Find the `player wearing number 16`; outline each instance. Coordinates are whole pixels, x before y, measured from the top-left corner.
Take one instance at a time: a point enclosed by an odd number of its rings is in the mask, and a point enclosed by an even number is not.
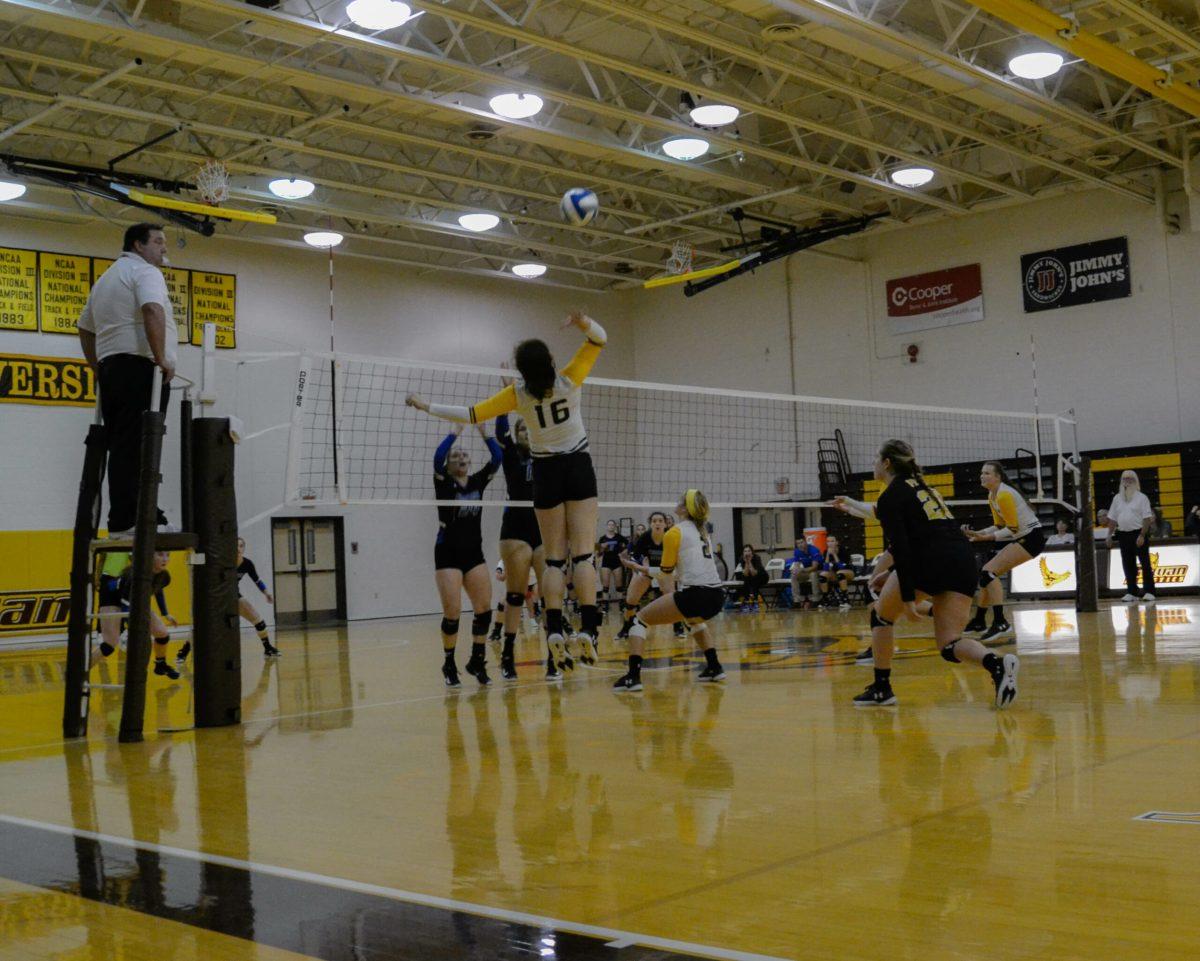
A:
[[[520,378],[491,397],[471,407],[428,403],[413,393],[405,400],[409,405],[444,419],[462,423],[479,423],[516,410],[528,426],[533,463],[533,500],[546,555],[544,589],[547,637],[553,657],[564,667],[571,665],[564,638],[562,612],[565,562],[571,557],[582,623],[580,660],[589,665],[596,661],[595,641],[600,620],[595,600],[597,576],[591,560],[598,512],[596,480],[581,411],[581,387],[607,341],[603,327],[577,311],[569,316],[563,327],[576,326],[586,338],[569,363],[559,371],[547,345],[537,338],[519,342],[513,358]]]

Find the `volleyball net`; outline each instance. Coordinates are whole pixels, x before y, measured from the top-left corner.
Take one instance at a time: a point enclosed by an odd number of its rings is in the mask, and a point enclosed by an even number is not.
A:
[[[857,474],[870,471],[880,443],[890,437],[909,441],[922,464],[932,465],[1027,457],[1038,466],[1036,500],[1077,510],[1072,478],[1078,455],[1073,415],[949,408],[630,381],[590,377],[584,386],[583,411],[603,507],[660,509],[689,487],[701,488],[718,507],[815,507],[823,505],[820,451],[838,438],[842,470]],[[472,404],[500,390],[511,371],[417,360],[312,352],[295,359],[283,500],[288,506],[323,504],[435,504],[431,456],[453,425],[406,406],[405,397],[414,392],[430,402]],[[472,455],[472,471],[489,457],[482,438],[468,425],[459,441]],[[503,482],[488,486],[483,504],[508,505]],[[490,437],[495,424],[483,424]]]

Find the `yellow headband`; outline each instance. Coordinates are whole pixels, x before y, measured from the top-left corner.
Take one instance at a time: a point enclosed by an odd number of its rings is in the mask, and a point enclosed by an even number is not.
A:
[[[694,518],[697,516],[696,497],[700,492],[696,489],[688,489],[685,493],[684,503],[690,517]]]

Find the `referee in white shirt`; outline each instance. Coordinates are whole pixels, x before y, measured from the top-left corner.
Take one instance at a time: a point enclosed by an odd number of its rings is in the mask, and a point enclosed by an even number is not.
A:
[[[131,532],[135,524],[141,439],[141,415],[149,409],[155,365],[162,369],[163,381],[160,409],[165,411],[169,397],[168,383],[175,372],[177,333],[165,280],[160,268],[165,259],[166,243],[162,226],[143,222],[127,229],[120,258],[97,280],[77,324],[84,357],[97,374],[101,411],[108,437],[109,535]],[[159,524],[166,521],[159,511]]]
[[[1155,598],[1154,592],[1155,587],[1149,549],[1149,531],[1155,520],[1154,512],[1147,497],[1140,490],[1140,484],[1135,471],[1127,470],[1122,473],[1120,487],[1108,511],[1107,524],[1110,530],[1109,543],[1111,547],[1111,530],[1116,530],[1128,592],[1121,599],[1127,603],[1137,600],[1137,577],[1139,562],[1142,570],[1144,589],[1140,599],[1152,602]]]

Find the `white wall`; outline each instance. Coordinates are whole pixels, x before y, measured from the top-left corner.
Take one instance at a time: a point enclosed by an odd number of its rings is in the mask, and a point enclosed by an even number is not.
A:
[[[1034,409],[1029,334],[1035,337],[1041,411],[1077,410],[1081,447],[1096,448],[1178,441],[1200,437],[1200,306],[1200,280],[1197,275],[1200,235],[1167,236],[1154,209],[1090,191],[913,227],[875,233],[828,249],[861,260],[843,263],[807,252],[689,299],[674,287],[644,297],[634,309],[637,378],[764,390],[788,390],[788,301],[792,308],[795,338],[794,367],[798,393],[907,403],[1017,411]],[[1128,299],[1026,315],[1021,303],[1020,258],[1023,253],[1120,235],[1129,238],[1133,291]],[[973,262],[981,263],[986,316],[983,322],[896,337],[888,333],[883,293],[888,279]],[[920,363],[910,365],[903,350],[911,341],[920,344]],[[687,349],[666,349],[687,333]]]
[[[584,296],[542,285],[480,279],[431,271],[423,274],[347,256],[335,257],[337,350],[384,357],[393,356],[493,366],[510,354],[515,340],[538,334],[559,354],[569,356],[578,336],[557,329],[568,309],[580,306],[602,320],[610,333],[610,345],[595,368],[598,375],[631,377],[633,348],[627,320],[607,310],[616,300]],[[238,286],[238,350],[222,352],[218,375],[220,397],[215,413],[241,416],[247,434],[288,421],[296,360],[236,364],[247,351],[327,350],[329,334],[328,261],[323,253],[241,243],[224,234],[205,239],[189,233],[185,250],[174,246],[179,231],[169,230],[170,256],[176,266],[236,273]],[[0,444],[6,453],[0,465],[0,530],[67,529],[71,527],[90,410],[5,404],[0,409]],[[310,513],[346,515],[348,606],[354,619],[440,610],[431,572],[436,516],[432,507],[319,508]],[[81,227],[0,215],[0,245],[113,257],[120,250],[121,230],[103,224]],[[239,517],[244,521],[281,502],[286,430],[245,442],[238,450]],[[73,337],[0,331],[0,352],[50,356],[82,356]],[[168,419],[163,507],[178,519],[178,458],[174,412]],[[264,571],[270,571],[269,521],[264,519],[245,530],[249,553]],[[491,509],[484,513],[485,552],[494,563],[500,511]],[[199,349],[180,345],[180,373],[198,378]],[[483,456],[483,444],[473,437],[475,456]],[[359,543],[359,554],[349,555],[349,542]]]

